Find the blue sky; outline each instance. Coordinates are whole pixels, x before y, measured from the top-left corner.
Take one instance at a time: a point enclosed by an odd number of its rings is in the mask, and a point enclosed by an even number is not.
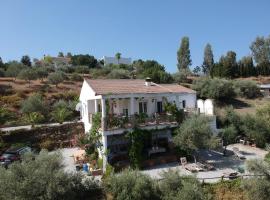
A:
[[[167,71],[173,72],[177,71],[176,62],[176,52],[179,47],[181,38],[187,35],[190,39],[190,47],[193,66],[201,65],[203,57],[203,48],[208,41],[213,47],[215,60],[218,60],[220,56],[230,50],[234,50],[237,54],[237,58],[250,54],[249,45],[258,36],[270,36],[270,0],[187,0],[169,0],[165,1],[151,0],[72,0],[0,0],[0,55],[4,61],[15,59],[20,59],[22,55],[28,54],[32,58],[41,58],[44,54],[57,55],[58,51],[77,53],[88,53],[98,58],[104,55],[114,56],[116,52],[121,52],[123,57],[130,57],[134,60],[139,58],[146,59],[154,59],[166,66]]]

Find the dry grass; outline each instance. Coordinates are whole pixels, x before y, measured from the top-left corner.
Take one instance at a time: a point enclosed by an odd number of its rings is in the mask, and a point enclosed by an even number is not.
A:
[[[45,99],[50,101],[51,99],[60,94],[74,93],[75,94],[79,95],[82,84],[82,82],[66,81],[58,85],[58,88],[57,86],[48,84],[47,80],[42,81],[40,80],[31,81],[30,87],[29,85],[26,81],[20,80],[15,80],[12,78],[4,77],[6,78],[0,78],[0,89],[3,88],[9,87],[10,89],[8,93],[9,94],[1,94],[0,99],[0,105],[2,106],[4,105],[11,110],[17,112],[19,112],[19,110],[21,102],[29,96],[33,95],[35,93],[42,92],[43,95]]]

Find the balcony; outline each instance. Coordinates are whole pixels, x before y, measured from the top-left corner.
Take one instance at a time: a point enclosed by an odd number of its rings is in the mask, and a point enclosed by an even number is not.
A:
[[[177,121],[173,115],[167,114],[155,114],[151,117],[147,116],[148,115],[141,113],[143,114],[130,115],[132,116],[111,115],[105,118],[104,120],[104,124],[103,126],[105,131],[121,129],[127,129],[137,127],[146,127],[162,125],[168,125],[166,126],[174,125],[178,125]]]

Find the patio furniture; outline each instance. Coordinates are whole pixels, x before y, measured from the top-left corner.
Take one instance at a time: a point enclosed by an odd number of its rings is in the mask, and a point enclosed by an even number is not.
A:
[[[150,149],[148,149],[148,155],[150,158],[151,154],[162,153],[166,152],[166,149],[162,147],[153,147]]]

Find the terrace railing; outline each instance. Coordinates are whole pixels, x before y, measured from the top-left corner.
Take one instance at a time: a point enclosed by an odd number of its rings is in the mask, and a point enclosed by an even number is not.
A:
[[[133,115],[127,116],[111,115],[105,118],[104,120],[103,129],[105,130],[109,130],[133,128],[136,126],[141,127],[149,126],[164,125],[177,125],[177,121],[175,120],[174,116],[167,114],[155,114],[151,117],[149,117],[145,115]]]

